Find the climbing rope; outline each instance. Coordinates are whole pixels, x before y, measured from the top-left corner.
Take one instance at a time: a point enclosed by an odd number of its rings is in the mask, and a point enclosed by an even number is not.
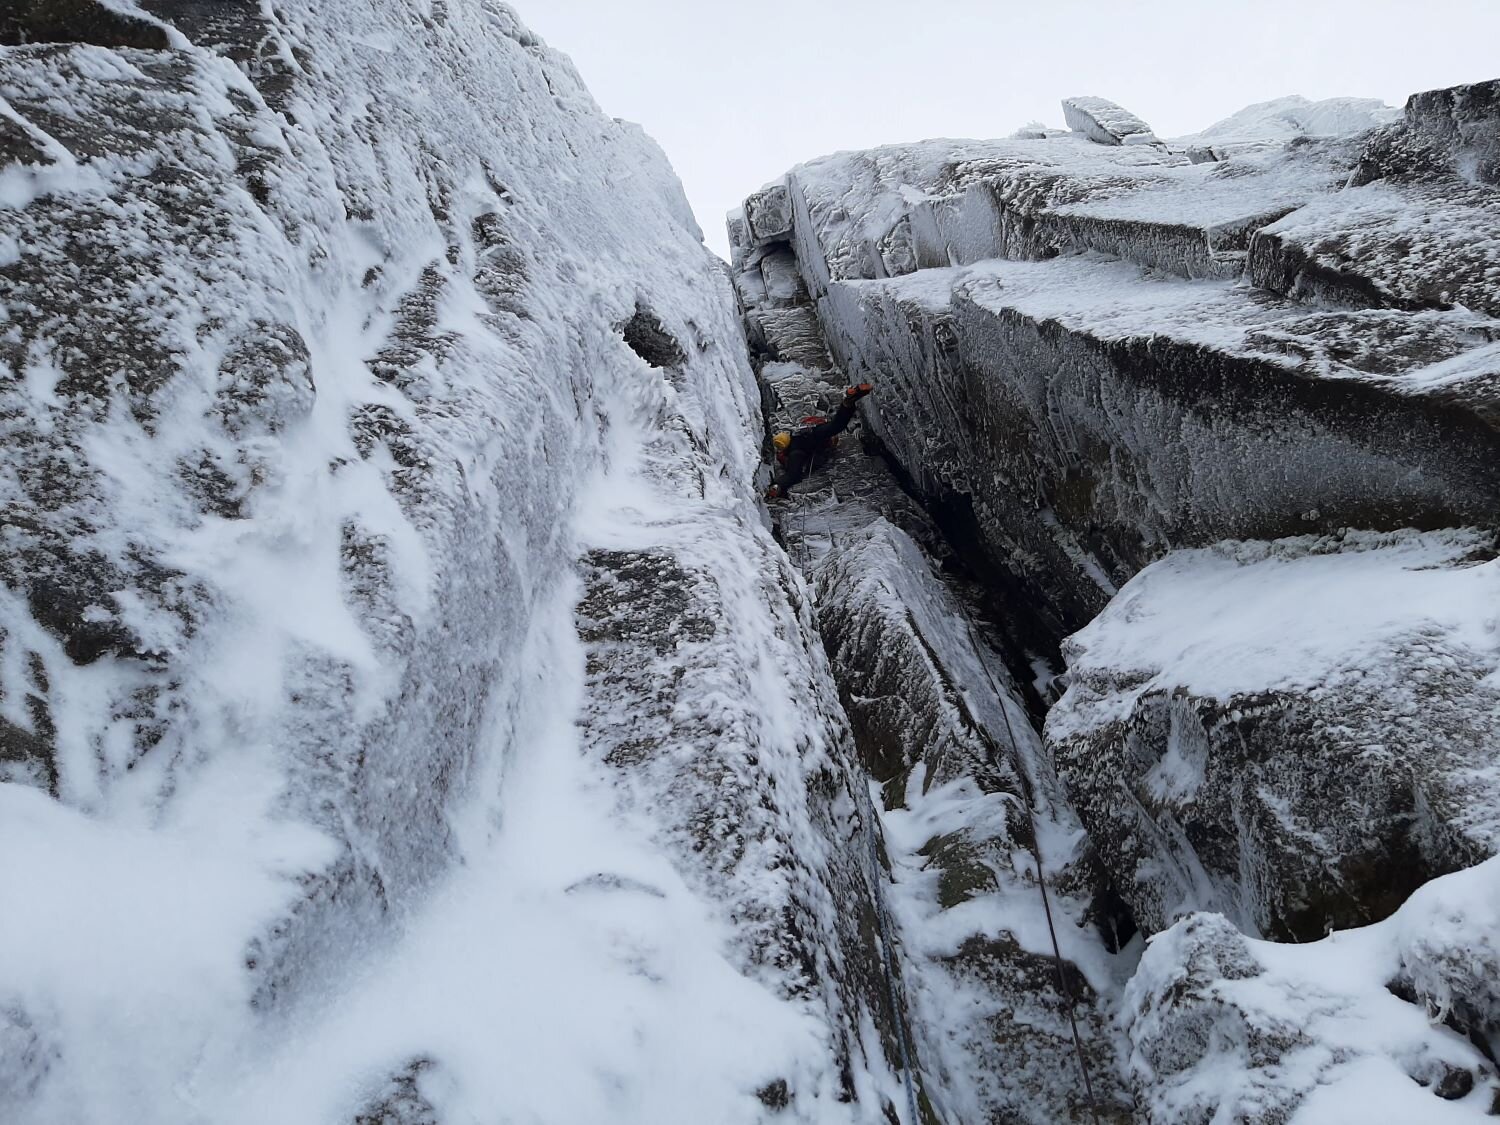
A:
[[[1068,982],[1048,893],[1040,839],[1033,807],[1035,787],[1021,755],[1010,717],[1006,700],[988,665],[980,655],[981,646],[971,615],[966,606],[959,602],[960,611],[968,632],[971,645],[1000,708],[1010,745],[1012,762],[1023,791],[1019,798],[1026,814],[1032,842],[1031,849],[1037,870],[1037,878],[1052,946],[1058,982],[1066,1003],[1072,1040],[1088,1103],[1091,1120],[1098,1125],[1100,1117],[1076,1016],[1076,999]],[[994,745],[987,733],[980,728],[994,758]]]
[[[877,815],[869,793],[865,792],[861,813],[870,861],[870,878],[880,938],[882,969],[886,980],[892,1019],[895,1025],[910,1125],[921,1125],[913,1076],[912,1055],[906,1022],[903,1016],[895,966],[896,948],[885,898],[877,843],[874,830]],[[786,536],[793,541],[801,559],[800,567],[805,579],[809,579],[805,513],[799,500],[788,505],[782,520]],[[830,525],[829,530],[831,547],[833,535]]]
[[[866,807],[862,812],[870,857],[871,877],[881,938],[883,967],[887,982],[893,1021],[896,1027],[909,1115],[912,1125],[921,1125],[912,1075],[913,1071],[907,1027],[899,1001],[899,993],[894,963],[896,947],[892,936],[889,916],[882,887],[882,877],[876,840],[873,826],[876,816],[873,802],[866,792]]]

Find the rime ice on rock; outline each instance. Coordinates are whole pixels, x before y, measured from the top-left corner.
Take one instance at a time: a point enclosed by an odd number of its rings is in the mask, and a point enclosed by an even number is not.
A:
[[[600,113],[572,66],[493,0],[418,3],[144,0],[160,23],[84,0],[0,17],[0,36],[49,40],[0,48],[0,264],[7,316],[0,356],[0,960],[0,1116],[8,1125],[136,1120],[168,1125],[361,1120],[758,1121],[772,1089],[788,1122],[869,1121],[902,1095],[894,1032],[901,1017],[872,934],[874,890],[848,728],[802,592],[760,518],[751,484],[760,454],[757,394],[723,267],[703,247],[679,183],[649,137]],[[792,273],[770,268],[770,288],[795,308]]]
[[[1148,124],[1116,103],[1099,97],[1082,96],[1062,99],[1062,106],[1068,128],[1082,133],[1097,144],[1111,145],[1157,143],[1157,138]]]
[[[1176,553],[1142,571],[1090,625],[1067,642],[1071,687],[1047,720],[1049,746],[1087,828],[1143,927],[1164,930],[1184,909],[1217,909],[1248,934],[1299,941],[1381,920],[1429,880],[1500,853],[1500,785],[1494,777],[1493,752],[1500,743],[1500,642],[1472,617],[1476,607],[1500,597],[1500,572],[1492,536],[1470,533],[1350,534],[1325,539],[1307,538]]]
[[[1128,1068],[1139,1114],[1168,1123],[1220,1118],[1344,1122],[1355,1107],[1370,1120],[1479,1120],[1494,1103],[1496,1023],[1488,891],[1496,852],[1497,656],[1492,532],[1500,518],[1500,250],[1492,168],[1496,83],[1414,96],[1400,120],[1372,101],[1284,99],[1246,110],[1183,146],[1150,144],[1144,124],[1108,130],[1115,106],[1076,104],[1072,135],[894,145],[811,160],[786,176],[793,223],[775,253],[793,253],[835,381],[872,380],[880,389],[862,408],[868,441],[897,467],[910,494],[940,526],[952,572],[980,576],[1009,614],[1012,670],[1095,619],[1066,649],[1074,663],[1042,757],[1066,787],[1128,916],[1156,937],[1120,1009],[1136,1050]],[[922,689],[896,700],[877,681],[894,664],[921,685],[909,585],[889,579],[895,537],[850,529],[862,488],[835,465],[791,541],[809,542],[837,672],[886,768],[923,722]],[[896,853],[937,815],[929,793],[907,788],[908,809],[886,814]],[[793,383],[774,339],[750,333],[767,383]],[[750,324],[771,299],[760,269],[736,277]],[[905,921],[915,947],[956,916],[912,909]],[[1200,681],[1215,667],[1243,677],[1222,691]],[[972,1008],[1010,996],[1003,973]],[[868,595],[854,556],[885,576]],[[1309,943],[1269,945],[1252,933]]]

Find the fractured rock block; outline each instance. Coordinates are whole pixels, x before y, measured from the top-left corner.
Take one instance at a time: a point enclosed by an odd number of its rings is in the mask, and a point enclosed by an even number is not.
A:
[[[1157,139],[1151,127],[1142,120],[1114,102],[1098,97],[1080,96],[1063,99],[1062,104],[1065,119],[1070,129],[1083,133],[1097,143],[1108,145],[1155,143]]]
[[[1398,533],[1228,544],[1171,555],[1134,578],[1095,622],[1065,643],[1072,686],[1047,720],[1048,744],[1085,826],[1144,930],[1159,931],[1193,908],[1220,910],[1245,931],[1299,942],[1385,918],[1424,882],[1500,852],[1500,800],[1491,759],[1500,739],[1500,692],[1493,675],[1500,661],[1482,623],[1500,570],[1490,537],[1482,533]]]
[[[745,213],[754,245],[758,246],[789,239],[792,229],[792,208],[787,186],[783,182],[763,189],[748,197],[745,202]]]
[[[1490,185],[1500,184],[1500,79],[1415,94],[1408,101],[1405,112],[1407,124],[1445,147],[1453,154],[1455,167],[1460,174]]]

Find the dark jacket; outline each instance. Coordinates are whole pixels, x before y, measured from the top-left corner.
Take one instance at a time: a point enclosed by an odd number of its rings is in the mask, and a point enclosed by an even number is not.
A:
[[[854,415],[858,399],[850,394],[841,405],[832,418],[824,422],[797,430],[790,435],[790,443],[782,456],[782,460],[774,478],[774,483],[783,495],[787,494],[792,486],[804,480],[820,455],[825,455],[833,448],[833,439],[848,426]]]

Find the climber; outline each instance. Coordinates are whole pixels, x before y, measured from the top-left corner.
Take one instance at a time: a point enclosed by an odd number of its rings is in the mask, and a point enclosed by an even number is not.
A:
[[[832,450],[837,441],[837,435],[845,429],[853,417],[857,402],[874,389],[871,383],[862,383],[846,389],[843,401],[831,420],[813,416],[805,419],[806,426],[794,432],[780,432],[772,437],[780,466],[775,475],[775,481],[765,494],[768,501],[785,498],[793,486],[804,479],[820,458]]]

